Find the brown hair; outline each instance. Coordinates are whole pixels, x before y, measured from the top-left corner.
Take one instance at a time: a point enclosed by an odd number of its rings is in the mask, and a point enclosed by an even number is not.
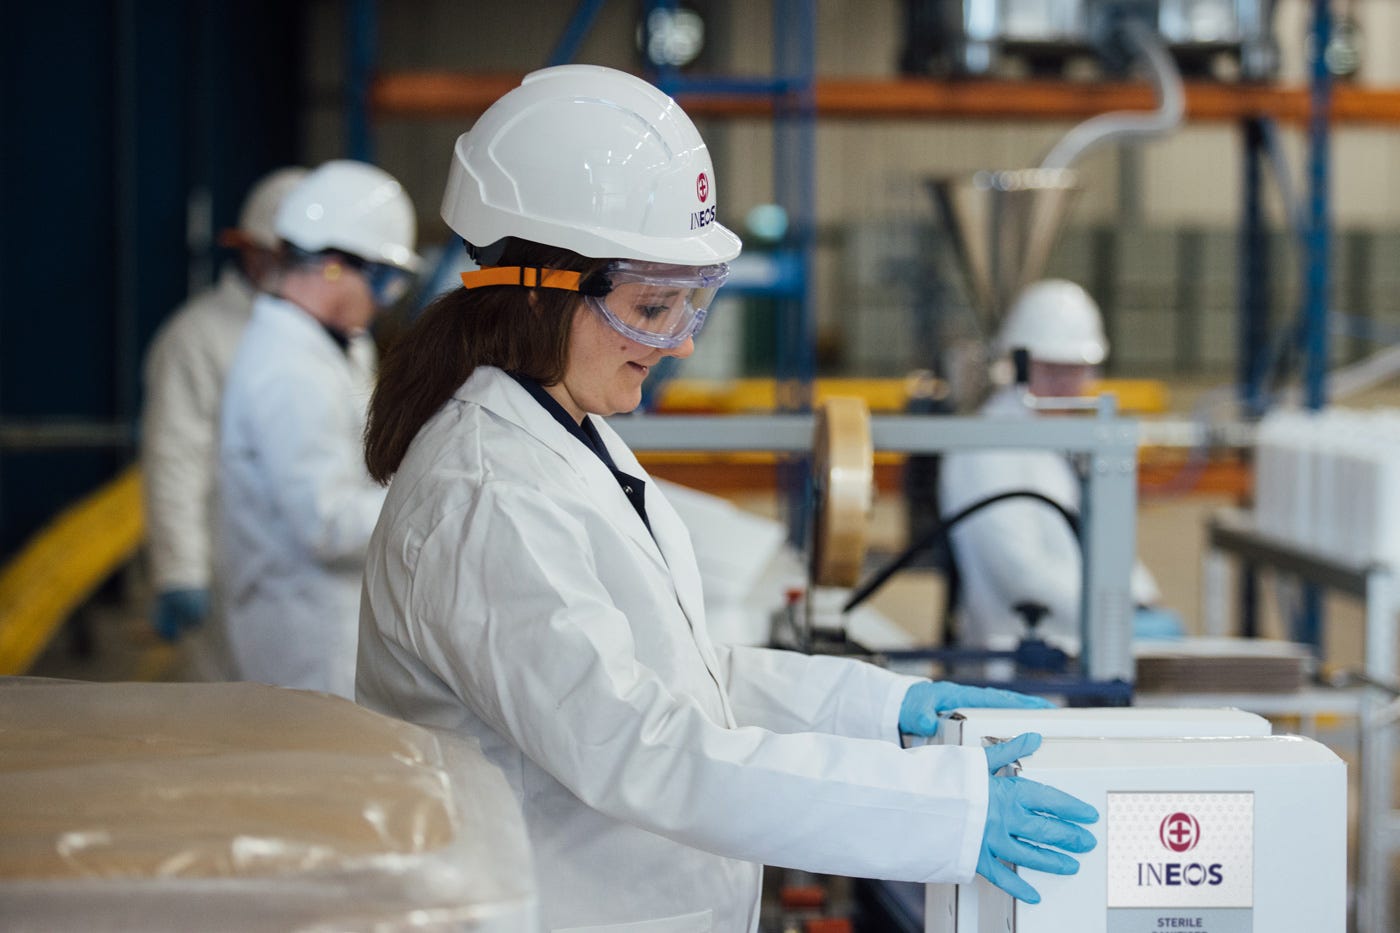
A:
[[[381,362],[377,384],[370,403],[365,434],[365,462],[373,479],[386,485],[400,465],[414,436],[479,365],[489,365],[534,378],[547,386],[563,379],[569,344],[570,324],[580,304],[579,294],[555,289],[525,289],[514,285],[469,289],[457,288],[435,299],[388,348]],[[546,267],[588,273],[604,266],[607,261],[586,258],[566,250],[520,240],[510,241],[497,264]]]

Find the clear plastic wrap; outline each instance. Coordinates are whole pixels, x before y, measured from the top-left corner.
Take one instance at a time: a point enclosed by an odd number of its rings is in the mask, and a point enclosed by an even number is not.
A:
[[[388,718],[332,696],[252,684],[101,684],[0,677],[0,928],[7,930],[536,930],[535,887],[523,820],[508,784],[470,738],[441,734]]]

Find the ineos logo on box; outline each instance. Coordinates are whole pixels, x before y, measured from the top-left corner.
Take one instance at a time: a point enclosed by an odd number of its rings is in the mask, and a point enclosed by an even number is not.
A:
[[[1109,911],[1117,909],[1242,909],[1253,907],[1254,799],[1250,792],[1169,791],[1165,792],[1109,792],[1106,811],[1107,890]]]
[[[1159,836],[1164,846],[1177,853],[1184,853],[1195,847],[1200,839],[1200,824],[1194,816],[1184,812],[1174,812],[1162,820],[1159,829]]]

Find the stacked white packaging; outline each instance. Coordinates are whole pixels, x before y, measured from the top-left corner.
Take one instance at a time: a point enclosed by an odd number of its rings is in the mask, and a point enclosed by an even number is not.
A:
[[[1256,443],[1255,520],[1259,531],[1312,551],[1354,564],[1382,563],[1400,566],[1400,412],[1389,409],[1366,411],[1331,409],[1322,412],[1278,411],[1267,415],[1260,425]]]

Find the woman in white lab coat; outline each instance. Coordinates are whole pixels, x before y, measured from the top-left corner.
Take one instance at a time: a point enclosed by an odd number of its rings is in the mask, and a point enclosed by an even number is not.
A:
[[[545,927],[554,930],[739,931],[757,928],[761,864],[892,879],[953,882],[982,871],[1006,885],[1025,884],[993,856],[1059,872],[1073,871],[1074,859],[1011,837],[1086,851],[1094,840],[1071,821],[1092,819],[1092,808],[1035,783],[988,775],[1010,757],[961,747],[901,748],[900,731],[932,733],[938,712],[957,705],[1031,705],[1032,698],[905,678],[859,661],[713,644],[707,635],[699,574],[686,529],[620,438],[598,417],[635,409],[648,370],[666,356],[684,357],[739,241],[714,221],[714,175],[704,143],[675,103],[638,78],[594,66],[565,66],[531,74],[458,141],[443,216],[472,248],[482,269],[432,305],[387,355],[371,409],[366,451],[370,473],[392,484],[369,550],[361,614],[357,700],[375,710],[475,736],[517,792],[532,842]],[[1035,746],[1033,737],[1011,744],[1010,758]],[[1005,802],[1023,789],[1041,802]],[[1051,814],[1022,820],[1029,808]]]

